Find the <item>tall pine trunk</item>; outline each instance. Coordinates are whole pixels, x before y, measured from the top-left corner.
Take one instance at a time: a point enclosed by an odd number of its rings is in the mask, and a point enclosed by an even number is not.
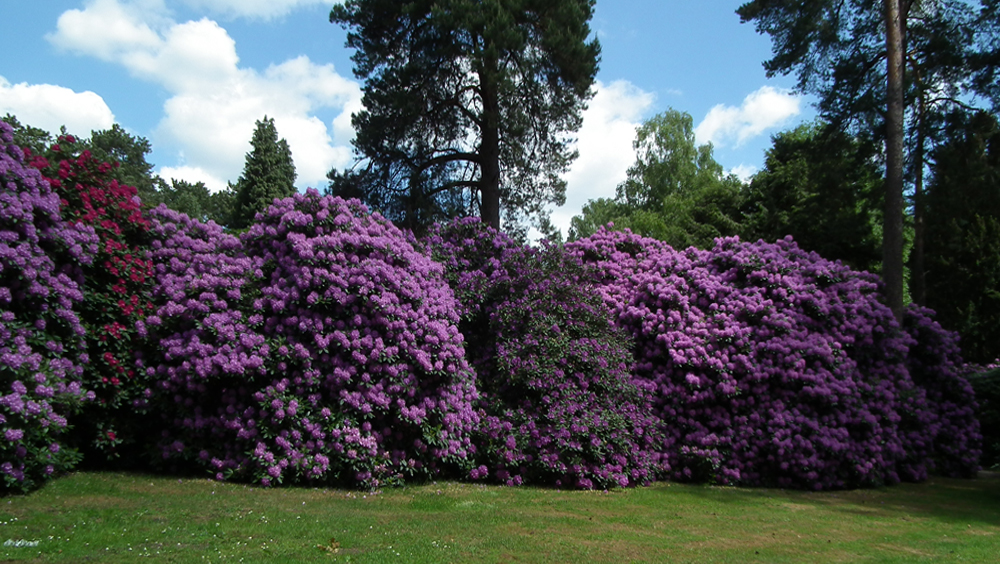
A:
[[[483,107],[483,113],[480,152],[479,150],[481,176],[480,180],[481,218],[484,223],[498,230],[500,229],[500,153],[499,122],[500,116],[496,77],[497,60],[487,55],[484,59],[484,67],[480,74],[480,84]]]
[[[885,12],[887,59],[886,167],[882,276],[885,286],[887,304],[898,321],[902,321],[904,307],[903,300],[904,278],[903,249],[903,173],[904,109],[903,84],[904,75],[903,58],[903,27],[899,0],[885,0]]]
[[[911,298],[915,304],[925,305],[926,300],[926,290],[924,248],[925,223],[924,194],[925,126],[925,99],[921,95],[917,125],[917,138],[914,155],[914,245],[912,250],[910,274],[911,282]]]

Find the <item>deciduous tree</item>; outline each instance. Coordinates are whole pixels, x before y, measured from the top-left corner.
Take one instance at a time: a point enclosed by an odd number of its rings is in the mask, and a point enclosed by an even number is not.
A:
[[[740,195],[742,184],[735,176],[725,174],[721,165],[714,160],[711,144],[697,145],[694,134],[692,118],[689,114],[671,109],[652,118],[638,128],[634,145],[637,155],[636,161],[628,171],[627,179],[618,186],[615,199],[592,200],[585,205],[582,214],[571,219],[570,239],[587,237],[611,221],[617,230],[627,228],[636,233],[665,241],[676,248],[694,246],[705,248],[712,246],[716,237],[734,235],[740,232]]]
[[[843,261],[856,269],[877,272],[881,260],[880,245],[881,200],[883,179],[877,160],[878,150],[871,140],[853,136],[824,123],[817,122],[775,135],[765,158],[764,168],[753,177],[746,192],[744,206],[746,217],[742,236],[749,239],[761,238],[769,242],[791,235],[802,249],[817,252],[826,259]]]

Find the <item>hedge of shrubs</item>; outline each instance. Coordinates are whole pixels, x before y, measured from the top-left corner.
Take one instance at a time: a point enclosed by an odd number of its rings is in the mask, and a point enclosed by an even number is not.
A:
[[[955,335],[941,329],[926,310],[911,308],[901,328],[880,301],[878,279],[801,251],[790,240],[769,244],[720,239],[712,251],[676,250],[654,240],[606,230],[567,246],[527,247],[470,219],[440,226],[420,241],[358,203],[309,192],[275,202],[239,237],[163,207],[141,212],[133,190],[108,180],[107,167],[72,149],[72,139],[29,161],[0,123],[0,387],[0,430],[8,440],[0,450],[5,490],[27,490],[78,462],[80,453],[112,468],[131,463],[269,485],[284,483],[338,484],[369,488],[441,477],[515,484],[530,483],[576,488],[628,486],[664,479],[819,489],[870,486],[925,478],[930,471],[969,477],[978,469],[980,438],[972,388],[964,377]]]
[[[476,398],[475,378],[465,359],[462,337],[457,328],[456,303],[442,276],[442,267],[414,250],[402,232],[356,203],[321,196],[314,191],[277,202],[239,239],[163,207],[153,210],[158,313],[147,320],[145,330],[154,344],[146,360],[147,372],[159,387],[153,397],[167,421],[160,445],[162,458],[205,467],[220,479],[239,477],[268,485],[285,482],[330,481],[376,487],[415,476],[434,477],[447,469],[451,475],[471,467],[471,432],[479,422],[471,404]]]

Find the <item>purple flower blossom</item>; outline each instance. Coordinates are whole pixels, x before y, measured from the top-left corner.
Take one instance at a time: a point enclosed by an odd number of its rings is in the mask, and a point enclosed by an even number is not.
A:
[[[974,470],[978,436],[966,383],[948,366],[954,362],[953,338],[922,321],[915,322],[926,331],[918,340],[941,342],[928,350],[900,328],[881,301],[878,279],[799,250],[789,239],[770,244],[719,239],[714,249],[677,251],[662,243],[633,234],[603,231],[567,246],[571,253],[596,268],[603,285],[601,296],[615,314],[617,324],[634,336],[635,385],[655,393],[653,407],[666,438],[659,449],[667,458],[675,479],[817,489],[853,487],[922,479],[934,465],[965,475]],[[943,410],[953,422],[945,436],[935,414]],[[954,408],[938,399],[942,384],[948,385]],[[908,325],[922,314],[910,311]],[[955,443],[958,448],[948,451],[943,444]],[[922,368],[913,361],[928,358]]]
[[[563,482],[582,488],[637,485],[651,481],[663,470],[651,448],[660,441],[649,411],[648,397],[631,383],[629,342],[612,324],[611,314],[579,266],[555,247],[535,250],[521,245],[474,220],[465,219],[431,231],[425,243],[445,266],[450,283],[460,300],[461,330],[479,380],[481,421],[476,443],[480,465],[468,475],[476,480],[492,476],[506,484]]]
[[[69,391],[73,385],[79,386],[78,377],[82,370],[77,360],[83,348],[83,326],[75,309],[81,300],[81,267],[91,262],[97,239],[94,229],[62,220],[60,213],[60,199],[40,173],[24,161],[24,152],[12,143],[12,130],[6,123],[0,123],[0,377],[6,389],[0,392],[0,415],[5,443],[0,446],[0,459],[4,473],[13,478],[0,487],[0,491],[27,491],[43,483],[53,472],[71,469],[75,459],[68,449],[64,452],[59,448],[66,415],[75,410],[79,402],[79,396]],[[48,452],[45,456],[28,456],[29,452]]]
[[[164,407],[168,427],[164,445],[180,436],[224,462],[231,476],[269,483],[304,481],[351,482],[364,475],[363,485],[393,483],[416,474],[433,477],[448,467],[467,467],[476,415],[470,404],[478,397],[458,330],[454,299],[438,265],[412,248],[404,234],[357,203],[319,196],[312,192],[276,202],[240,240],[162,207],[152,211],[157,312],[146,328],[151,344],[146,363],[164,380],[154,404]],[[432,448],[419,452],[411,446],[415,437],[433,438]],[[169,423],[193,419],[199,413],[205,424],[194,428]],[[170,459],[187,459],[187,454],[165,450]],[[352,448],[345,450],[341,432],[351,439]]]

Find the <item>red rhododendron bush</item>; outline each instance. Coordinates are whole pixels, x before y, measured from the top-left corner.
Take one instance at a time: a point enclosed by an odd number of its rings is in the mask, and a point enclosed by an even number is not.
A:
[[[82,411],[70,421],[75,439],[92,465],[121,458],[119,465],[126,464],[136,458],[144,442],[145,401],[149,393],[147,383],[135,371],[136,325],[149,314],[152,264],[146,255],[148,222],[143,216],[136,188],[121,184],[113,178],[112,171],[117,165],[99,161],[73,136],[63,135],[41,155],[30,155],[30,163],[40,171],[59,198],[62,218],[66,223],[92,228],[100,242],[93,260],[82,266],[84,300],[76,307],[86,333],[86,343],[89,360],[84,366],[83,386],[95,394],[94,401],[85,404]]]
[[[674,479],[818,489],[867,486],[922,479],[934,468],[966,476],[977,469],[979,435],[971,389],[954,367],[954,337],[927,319],[924,311],[909,311],[911,333],[900,330],[889,310],[879,302],[877,278],[799,250],[789,239],[771,244],[720,239],[714,249],[677,251],[662,243],[635,234],[604,231],[567,246],[572,253],[599,270],[604,282],[602,294],[620,325],[635,338],[635,383],[654,395],[654,409],[666,438],[662,445]]]
[[[268,486],[282,482],[337,482],[376,487],[416,476],[461,475],[470,467],[477,392],[457,325],[457,303],[443,278],[441,266],[414,250],[404,233],[359,204],[310,192],[275,202],[239,240],[163,207],[153,211],[157,314],[147,319],[144,328],[153,345],[145,362],[159,384],[154,398],[168,421],[161,443],[162,458],[208,468],[218,477],[250,478]]]

